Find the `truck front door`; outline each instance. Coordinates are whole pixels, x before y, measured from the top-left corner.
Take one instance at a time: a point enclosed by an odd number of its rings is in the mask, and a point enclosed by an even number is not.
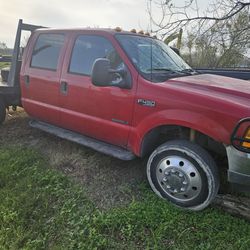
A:
[[[133,110],[135,97],[136,84],[137,74],[132,75],[133,86],[132,89],[124,89],[116,87],[96,87],[91,82],[91,72],[94,61],[98,58],[107,58],[111,61],[111,65],[115,68],[124,67],[124,63],[111,41],[105,34],[100,35],[86,34],[76,34],[69,47],[72,47],[67,52],[65,58],[67,58],[64,63],[61,81],[62,86],[60,94],[60,101],[62,109],[62,124],[69,129],[82,133],[100,140],[124,147],[126,147],[129,133],[131,127]]]

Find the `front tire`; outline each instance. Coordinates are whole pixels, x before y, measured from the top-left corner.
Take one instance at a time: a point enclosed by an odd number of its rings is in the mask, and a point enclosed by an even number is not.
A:
[[[204,209],[210,204],[217,194],[219,187],[219,179],[218,170],[216,164],[208,152],[199,146],[191,142],[183,140],[174,140],[163,144],[156,149],[151,155],[147,164],[147,176],[151,187],[158,196],[167,200],[180,207],[196,211]]]
[[[0,96],[0,125],[4,122],[6,115],[6,107],[4,102],[2,98]]]

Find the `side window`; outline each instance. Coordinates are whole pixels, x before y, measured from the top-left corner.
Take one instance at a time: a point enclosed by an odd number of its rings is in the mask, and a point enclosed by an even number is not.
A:
[[[63,45],[64,41],[64,35],[60,34],[40,34],[37,40],[32,53],[31,66],[31,67],[38,68],[53,70],[57,70],[58,61],[61,49]]]
[[[69,68],[69,72],[72,73],[87,75],[90,75],[94,61],[98,58],[106,58],[110,60],[112,69],[116,69],[120,67],[123,67],[123,63],[120,57],[112,45],[110,41],[103,37],[94,35],[81,35],[76,39],[75,44],[73,49],[70,63]]]

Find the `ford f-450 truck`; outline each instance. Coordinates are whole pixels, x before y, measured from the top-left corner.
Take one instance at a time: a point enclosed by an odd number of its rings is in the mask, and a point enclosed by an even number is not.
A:
[[[247,81],[209,74],[199,74],[188,65],[171,49],[161,41],[145,35],[109,29],[51,29],[25,24],[19,21],[11,69],[7,82],[0,85],[0,118],[3,123],[7,106],[22,106],[32,119],[30,125],[61,137],[95,149],[96,150],[124,160],[130,160],[136,157],[149,157],[147,165],[147,176],[151,187],[156,194],[180,207],[196,211],[203,209],[210,204],[217,194],[219,187],[220,162],[216,163],[213,157],[217,154],[225,155],[228,160],[228,180],[249,190],[250,184],[250,85]],[[20,39],[22,30],[31,30],[31,35],[23,54],[20,59]]]

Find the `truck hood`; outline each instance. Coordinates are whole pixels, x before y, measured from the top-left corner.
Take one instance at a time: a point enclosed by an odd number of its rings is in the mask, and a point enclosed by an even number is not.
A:
[[[200,74],[196,75],[174,78],[169,81],[175,84],[173,85],[181,85],[182,89],[184,87],[190,89],[195,92],[209,92],[209,94],[219,96],[227,95],[227,99],[231,97],[233,99],[237,98],[244,99],[244,103],[245,101],[249,102],[250,107],[250,81],[241,80],[233,78],[209,74]]]

